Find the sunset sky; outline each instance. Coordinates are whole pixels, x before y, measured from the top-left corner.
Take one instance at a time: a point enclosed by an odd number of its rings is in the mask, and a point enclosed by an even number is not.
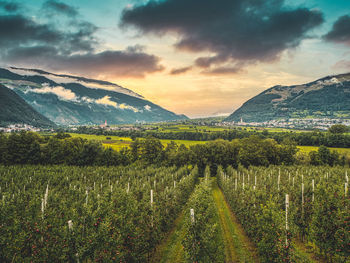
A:
[[[155,103],[169,110],[192,117],[226,115],[232,112],[248,99],[274,85],[289,85],[305,83],[327,75],[350,72],[350,0],[166,0],[157,1],[139,0],[78,0],[46,1],[42,0],[0,1],[0,66],[13,66],[37,68],[57,73],[65,73],[111,81],[134,91]]]

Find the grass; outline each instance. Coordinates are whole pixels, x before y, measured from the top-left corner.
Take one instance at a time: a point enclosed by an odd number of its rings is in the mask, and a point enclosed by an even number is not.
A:
[[[295,248],[295,252],[298,259],[300,263],[322,263],[326,262],[323,258],[315,254],[311,248],[310,250],[310,246],[305,246],[305,244],[298,240],[295,240],[293,243]]]
[[[78,137],[89,140],[94,140],[99,141],[106,147],[110,147],[118,151],[125,147],[130,147],[132,140],[130,137],[108,136],[102,135],[92,135],[82,134],[70,133],[70,134],[74,139],[74,137]],[[206,141],[201,141],[179,140],[168,140],[162,139],[160,140],[164,147],[169,143],[173,141],[179,145],[183,144],[187,147],[192,146],[190,145],[201,144],[206,143]],[[108,137],[111,139],[107,140],[107,138]]]
[[[73,137],[79,137],[84,139],[100,141],[105,147],[110,147],[118,151],[125,147],[130,147],[133,140],[129,137],[109,136],[101,135],[91,135],[83,134],[69,133]],[[208,141],[203,141],[181,140],[171,140],[161,139],[161,144],[165,147],[172,141],[179,145],[183,144],[187,147],[198,144],[203,144]],[[297,146],[300,152],[307,154],[312,151],[317,151],[319,147],[315,146]],[[334,150],[341,154],[350,155],[350,148],[342,148],[328,147],[332,151]],[[186,129],[189,127],[210,127],[208,126],[201,126],[181,125],[177,125],[182,129]],[[274,129],[274,132],[278,132],[278,129]],[[111,139],[107,140],[107,138],[108,137]],[[279,130],[282,132],[282,129]]]
[[[246,235],[242,227],[238,222],[234,215],[231,211],[229,206],[226,201],[223,194],[215,182],[213,185],[213,195],[214,199],[220,219],[219,222],[220,226],[222,229],[223,237],[225,245],[225,252],[226,258],[225,262],[259,262],[259,260],[255,246],[254,246]]]
[[[169,233],[166,239],[158,246],[154,255],[151,262],[162,262],[160,263],[172,262],[177,263],[184,262],[184,252],[183,247],[181,243],[185,235],[184,222],[184,217],[183,213],[174,221],[174,227]]]
[[[315,146],[297,146],[301,153],[305,153],[307,154],[311,152],[312,151],[317,151],[319,147]],[[336,151],[341,154],[350,155],[350,148],[342,148],[328,147],[328,149],[332,151]]]

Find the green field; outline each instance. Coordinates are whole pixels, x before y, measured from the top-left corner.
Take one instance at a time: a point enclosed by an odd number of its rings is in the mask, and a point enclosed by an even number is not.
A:
[[[110,147],[114,149],[115,150],[119,150],[123,148],[124,147],[130,147],[131,142],[132,144],[132,139],[129,137],[108,136],[102,135],[93,135],[81,134],[71,133],[69,134],[73,137],[78,137],[89,140],[94,140],[99,141],[106,147]],[[206,143],[206,141],[201,141],[179,140],[172,140],[160,139],[161,143],[165,146],[168,144],[172,141],[173,141],[179,145],[183,144],[187,147],[192,146],[190,145],[201,144]],[[111,139],[107,139],[107,137],[109,138]]]
[[[124,147],[130,147],[133,140],[129,137],[109,136],[101,135],[91,135],[83,134],[69,133],[73,137],[79,137],[84,139],[101,141],[102,145],[106,147],[110,147],[118,151]],[[208,141],[202,141],[180,140],[170,140],[162,139],[160,140],[164,147],[172,141],[179,145],[183,144],[187,147],[197,144],[203,144]],[[312,151],[317,151],[319,147],[315,146],[297,146],[299,152],[307,154]],[[350,148],[340,148],[328,147],[332,151],[334,150],[342,154],[350,155]],[[107,137],[110,138],[111,139],[107,139]]]
[[[315,146],[297,146],[297,147],[299,150],[299,152],[308,154],[309,152],[313,151],[317,151],[319,147]],[[350,148],[342,148],[328,147],[328,149],[332,151],[336,151],[341,154],[343,154],[350,155]]]

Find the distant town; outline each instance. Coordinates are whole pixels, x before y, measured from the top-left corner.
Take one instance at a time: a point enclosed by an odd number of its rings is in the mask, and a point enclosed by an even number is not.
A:
[[[350,120],[342,119],[331,119],[327,118],[317,119],[301,119],[292,118],[288,119],[273,120],[262,122],[249,122],[242,119],[238,122],[223,122],[216,124],[219,126],[239,126],[256,127],[277,128],[298,129],[309,130],[311,129],[326,130],[333,125],[338,124],[342,124],[348,126],[350,125]]]
[[[250,127],[273,128],[298,129],[301,130],[328,130],[332,125],[339,124],[350,126],[350,120],[344,119],[331,119],[327,118],[319,119],[295,119],[285,119],[273,120],[262,122],[252,122],[246,121],[242,119],[238,122],[213,121],[209,122],[204,120],[203,123],[197,121],[196,124],[199,125],[204,125],[224,127]],[[108,125],[107,120],[103,124],[99,125],[87,125],[94,129],[101,129],[111,131],[129,131],[133,130],[135,131],[140,130],[151,129],[153,128],[148,126],[142,125],[147,123],[116,125]],[[16,124],[11,124],[4,127],[0,127],[0,132],[4,132],[8,133],[12,132],[29,131],[37,132],[42,131],[54,131],[54,129],[50,129],[46,128],[44,129],[26,124],[18,123]],[[79,126],[73,125],[75,126],[69,126],[69,129],[73,131],[78,129]]]

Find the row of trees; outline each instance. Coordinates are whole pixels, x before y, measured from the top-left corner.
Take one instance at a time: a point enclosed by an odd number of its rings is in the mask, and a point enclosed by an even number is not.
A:
[[[79,138],[72,138],[61,133],[51,137],[44,137],[32,132],[22,132],[8,135],[0,134],[0,163],[9,164],[60,164],[84,166],[93,165],[111,166],[116,165],[127,165],[134,162],[142,162],[148,164],[158,164],[170,166],[174,165],[179,167],[188,164],[197,165],[201,173],[208,164],[214,173],[219,165],[226,167],[230,165],[234,167],[240,165],[247,166],[263,166],[285,164],[289,165],[296,163],[297,146],[291,140],[285,140],[279,144],[273,139],[264,139],[258,136],[253,136],[246,138],[229,141],[225,140],[210,141],[206,143],[193,145],[189,147],[171,142],[165,148],[159,139],[151,137],[146,139],[140,138],[134,140],[129,148],[124,148],[119,151],[103,147],[101,142]],[[319,151],[310,153],[310,163],[315,165],[324,164],[332,165],[339,164],[344,164],[344,159],[340,158],[339,154],[329,152],[327,148],[321,147]]]
[[[266,130],[259,132],[255,130],[233,129],[222,131],[201,131],[193,132],[189,131],[163,132],[156,130],[140,130],[136,131],[132,130],[122,131],[108,131],[100,129],[100,130],[84,127],[79,127],[77,131],[78,133],[102,135],[109,136],[113,135],[122,137],[141,138],[146,138],[150,136],[160,139],[179,140],[187,140],[208,141],[220,139],[229,140],[247,138],[253,135],[258,136],[263,139],[273,139],[280,143],[281,143],[285,140],[291,140],[302,146],[319,146],[323,145],[327,147],[335,147],[350,148],[350,135],[345,134],[349,127],[342,125],[333,125],[328,132],[321,132],[317,131],[311,132],[270,132]]]

